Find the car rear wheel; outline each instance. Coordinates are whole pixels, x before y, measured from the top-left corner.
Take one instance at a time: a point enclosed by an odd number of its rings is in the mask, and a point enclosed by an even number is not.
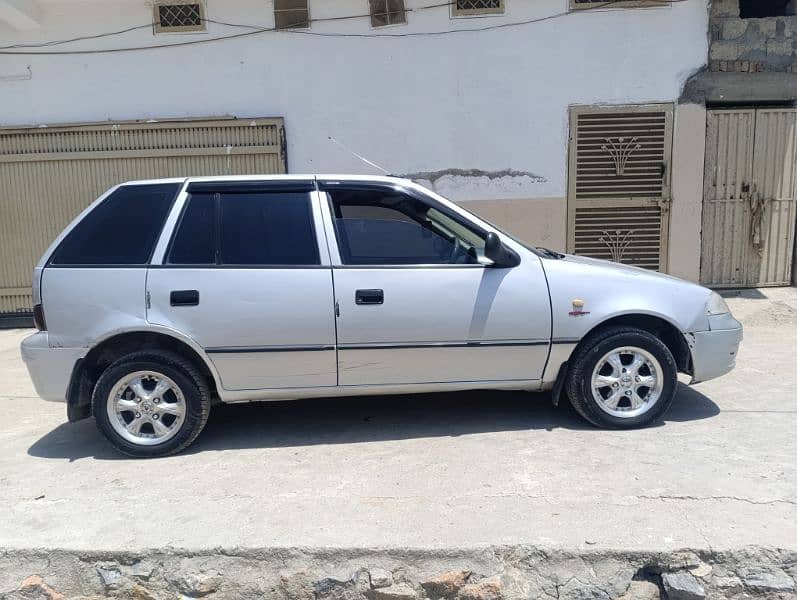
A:
[[[608,428],[632,428],[646,426],[660,419],[671,406],[677,387],[677,367],[670,350],[657,338],[646,331],[629,327],[613,327],[601,331],[585,340],[576,351],[572,359],[566,382],[566,390],[573,406],[582,416],[595,425]]]
[[[93,413],[98,427],[105,437],[121,452],[134,457],[155,457],[168,455],[181,451],[193,442],[205,426],[210,411],[210,393],[205,379],[190,362],[175,353],[161,351],[144,351],[123,357],[108,367],[98,381],[93,394]]]

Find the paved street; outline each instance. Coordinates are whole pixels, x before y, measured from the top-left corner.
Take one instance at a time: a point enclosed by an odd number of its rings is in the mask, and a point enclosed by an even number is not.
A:
[[[207,429],[185,455],[146,461],[122,459],[105,443],[91,421],[66,424],[65,406],[37,400],[17,348],[26,331],[0,331],[0,548],[128,549],[173,546],[190,548],[292,546],[319,547],[462,547],[521,543],[576,549],[663,550],[686,547],[728,549],[753,544],[797,549],[797,289],[750,291],[728,302],[747,328],[737,370],[725,378],[690,388],[683,386],[666,421],[648,430],[621,432],[600,431],[585,425],[567,405],[554,410],[546,395],[485,392],[423,396],[322,400],[221,407],[213,412]]]

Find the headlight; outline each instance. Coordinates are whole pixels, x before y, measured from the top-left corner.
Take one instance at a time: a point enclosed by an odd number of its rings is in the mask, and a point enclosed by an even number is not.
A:
[[[727,314],[731,311],[724,299],[716,292],[712,292],[706,304],[706,311],[707,315],[718,315]]]

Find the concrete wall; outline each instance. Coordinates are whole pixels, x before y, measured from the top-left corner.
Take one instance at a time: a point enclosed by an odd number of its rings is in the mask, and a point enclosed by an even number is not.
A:
[[[714,0],[711,9],[711,20],[710,67],[711,71],[732,72],[757,72],[768,71],[797,73],[797,41],[794,36],[797,31],[797,15],[754,19],[740,19],[739,0]]]
[[[220,115],[285,117],[287,131],[289,168],[292,172],[374,172],[327,140],[332,136],[396,174],[406,174],[504,224],[523,239],[564,249],[568,111],[570,104],[675,102],[686,79],[707,60],[708,0],[690,0],[653,8],[582,11],[567,14],[567,0],[508,0],[506,16],[451,19],[447,7],[409,12],[407,25],[372,30],[368,18],[313,23],[310,34],[414,34],[477,28],[549,18],[545,21],[481,32],[390,38],[327,37],[293,32],[263,33],[215,43],[140,52],[62,56],[0,56],[0,122],[5,125]],[[48,41],[124,29],[150,22],[151,10],[143,0],[39,0],[39,29],[20,32],[0,23],[2,45]],[[48,49],[98,49],[200,40],[249,30],[209,22],[207,33],[153,36],[150,28]],[[273,2],[260,0],[207,0],[207,16],[217,21],[273,27]],[[310,1],[311,18],[367,14],[367,0]],[[406,0],[408,9],[436,3],[420,0]]]
[[[699,281],[700,273],[702,216],[702,209],[706,136],[706,106],[695,104],[684,104],[676,107],[673,149],[672,203],[671,208],[669,258],[669,273],[693,281]]]

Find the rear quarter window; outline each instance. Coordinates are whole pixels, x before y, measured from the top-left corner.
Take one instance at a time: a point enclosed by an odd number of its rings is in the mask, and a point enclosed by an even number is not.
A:
[[[50,264],[65,266],[104,265],[144,265],[149,262],[159,235],[180,187],[179,183],[159,184],[125,185],[119,188],[98,205],[76,225],[59,245],[51,257]]]

